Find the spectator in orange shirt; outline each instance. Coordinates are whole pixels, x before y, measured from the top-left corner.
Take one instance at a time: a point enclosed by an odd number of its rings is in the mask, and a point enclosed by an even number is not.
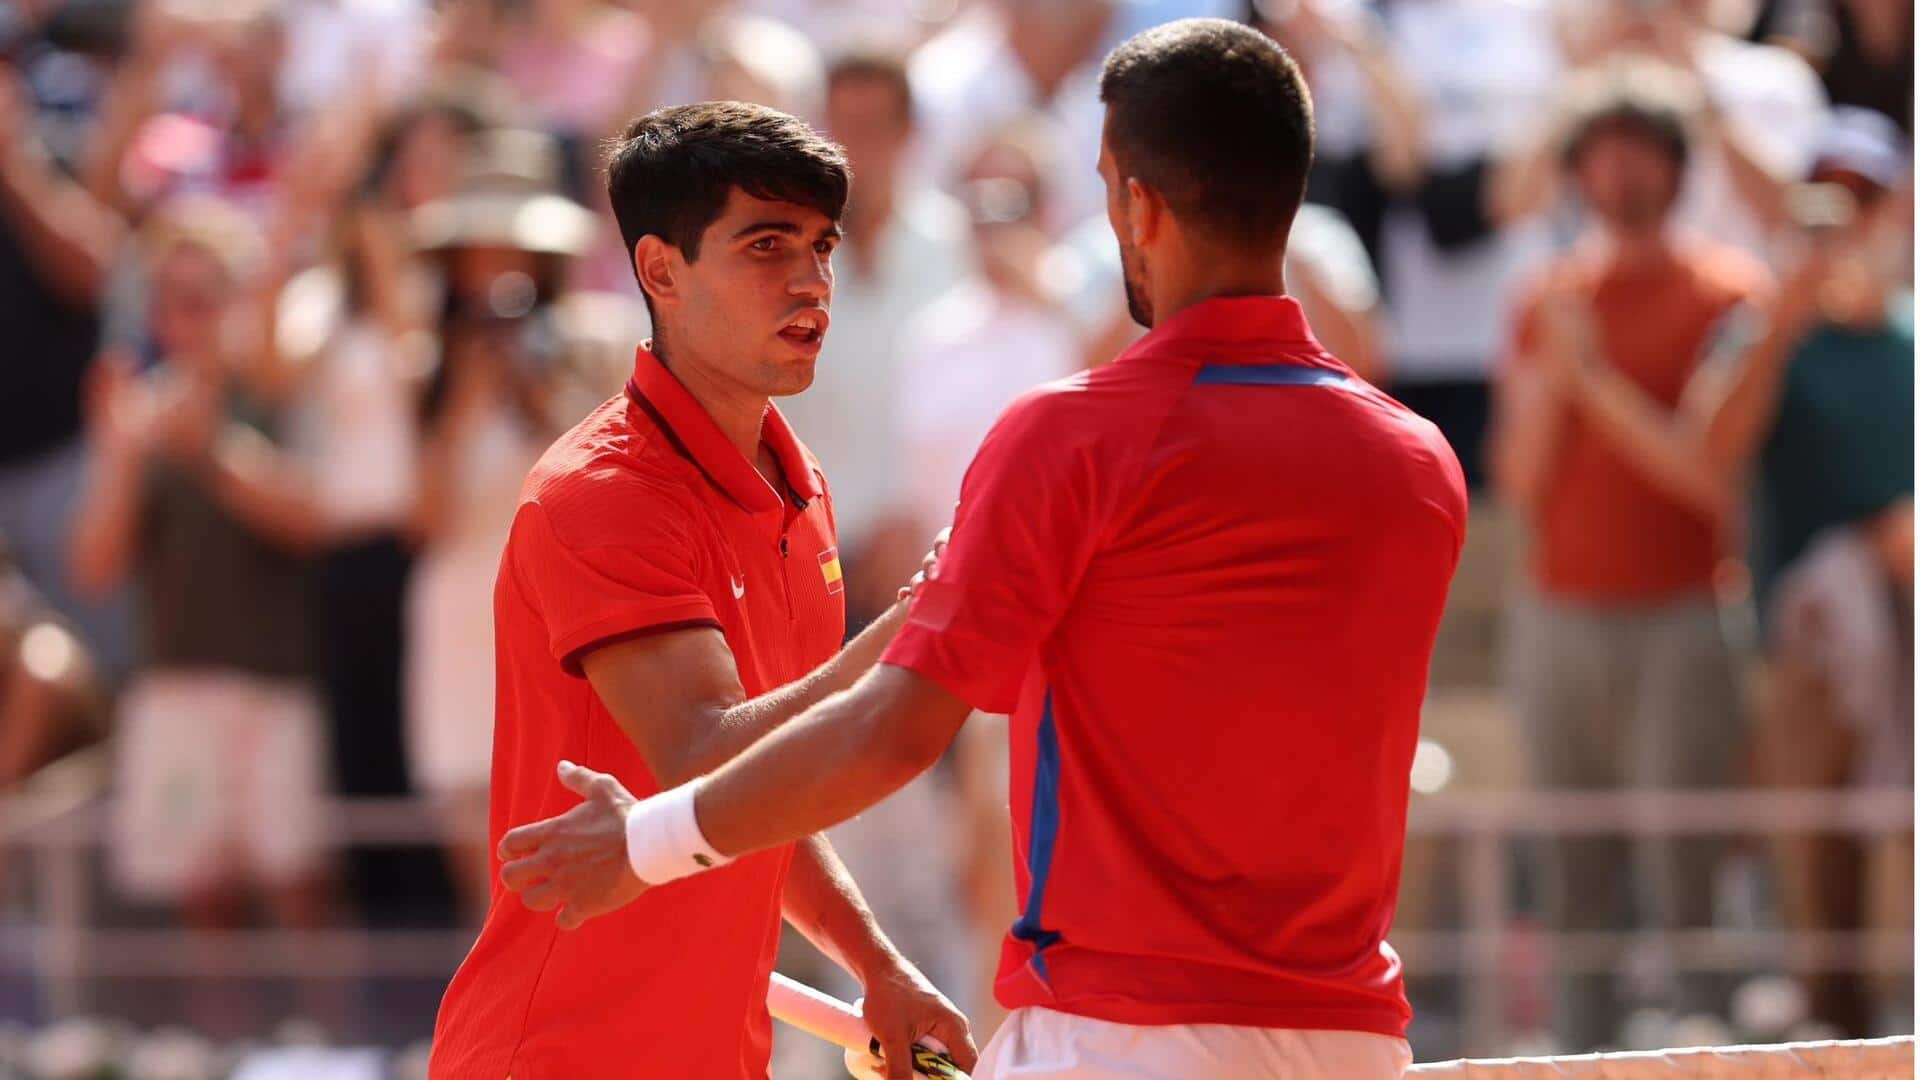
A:
[[[1563,162],[1597,226],[1587,243],[1549,266],[1520,304],[1510,356],[1500,379],[1491,467],[1498,487],[1531,522],[1534,541],[1528,583],[1516,606],[1510,676],[1538,783],[1547,788],[1696,788],[1726,783],[1741,738],[1731,655],[1723,639],[1712,584],[1720,554],[1725,488],[1673,433],[1673,413],[1718,324],[1765,287],[1764,270],[1736,250],[1694,242],[1671,227],[1671,214],[1686,175],[1690,99],[1685,84],[1661,67],[1636,64],[1591,75],[1573,94]],[[1664,929],[1705,926],[1712,916],[1713,850],[1698,839],[1641,839],[1635,852],[1614,836],[1552,841],[1544,853],[1543,901],[1548,925],[1557,932],[1624,928],[1631,904]],[[1563,1050],[1585,1050],[1610,1042],[1617,1013],[1609,976],[1562,972],[1555,997],[1554,1027]],[[1681,981],[1680,1011],[1715,1008],[1718,987],[1699,979]],[[1649,885],[1650,896],[1629,896],[1635,882]]]

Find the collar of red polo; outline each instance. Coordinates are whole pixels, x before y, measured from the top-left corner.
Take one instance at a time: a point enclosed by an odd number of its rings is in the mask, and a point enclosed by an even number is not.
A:
[[[1217,297],[1188,306],[1164,320],[1120,355],[1119,359],[1169,359],[1208,364],[1284,364],[1345,370],[1345,366],[1330,354],[1314,339],[1299,301],[1286,295]]]
[[[679,453],[694,463],[715,487],[744,509],[758,514],[783,508],[783,497],[728,439],[709,414],[650,349],[648,342],[637,349],[633,375],[627,383],[628,398],[650,415]],[[796,436],[778,409],[770,403],[762,427],[761,439],[775,454],[788,486],[800,507],[823,494],[819,480]]]

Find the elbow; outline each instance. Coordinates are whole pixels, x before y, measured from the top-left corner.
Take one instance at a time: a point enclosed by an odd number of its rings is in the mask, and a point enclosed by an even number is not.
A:
[[[869,744],[876,750],[870,762],[876,782],[884,784],[886,790],[891,791],[903,786],[936,764],[951,741],[951,732],[943,734],[926,724],[895,722],[875,733]]]

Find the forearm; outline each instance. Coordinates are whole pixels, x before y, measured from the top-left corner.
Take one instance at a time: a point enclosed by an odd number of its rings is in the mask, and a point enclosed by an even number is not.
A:
[[[38,147],[29,142],[0,150],[0,213],[19,238],[28,258],[58,296],[76,308],[88,309],[96,305],[124,230],[117,216],[90,197],[81,187],[61,175]]]
[[[1545,376],[1537,372],[1515,372],[1506,376],[1498,390],[1500,408],[1489,439],[1488,453],[1491,476],[1502,497],[1516,507],[1527,511],[1537,506],[1557,452],[1564,423],[1564,404],[1546,384]]]
[[[1734,192],[1756,217],[1770,230],[1786,222],[1787,216],[1787,185],[1747,149],[1744,141],[1725,119],[1717,117],[1708,122],[1712,142],[1721,148],[1727,174]]]
[[[298,553],[318,549],[326,537],[325,519],[317,503],[306,494],[307,486],[299,481],[276,448],[257,432],[242,426],[233,426],[219,438],[203,465],[215,499],[229,512],[276,544]]]
[[[1553,200],[1558,180],[1558,159],[1550,142],[1544,137],[1516,153],[1495,160],[1486,189],[1486,219],[1497,226],[1503,226],[1541,211]]]
[[[1381,44],[1363,40],[1353,47],[1352,54],[1370,89],[1374,106],[1374,137],[1368,158],[1381,185],[1389,191],[1404,193],[1418,186],[1425,172],[1426,145],[1423,133],[1424,110],[1413,88],[1401,74]]]
[[[74,520],[70,544],[68,574],[75,592],[88,596],[103,594],[123,581],[132,560],[140,511],[141,459],[131,452],[96,451],[89,476],[86,493]]]
[[[834,695],[770,735],[702,781],[694,805],[703,836],[721,854],[735,856],[797,840],[849,819],[885,798],[935,762],[967,715],[966,707],[900,669],[882,667],[848,691]]]
[[[825,836],[815,835],[799,841],[783,890],[783,914],[809,941],[865,985],[877,969],[900,962],[898,951],[883,932],[851,876]]]
[[[1698,441],[1690,437],[1672,415],[1617,371],[1603,364],[1595,364],[1582,371],[1580,398],[1583,415],[1637,471],[1668,494],[1718,520],[1727,511],[1730,493],[1702,452]]]
[[[139,129],[159,106],[159,59],[136,56],[123,66],[108,89],[96,135],[91,141],[85,165],[80,168],[81,182],[88,194],[106,206],[126,212],[130,199],[120,180],[123,161]]]
[[[768,735],[835,694],[854,685],[859,678],[873,668],[906,619],[907,603],[899,602],[868,627],[836,655],[801,679],[726,709],[698,743],[690,747],[672,776],[659,778],[665,786],[711,772],[735,758]]]
[[[1746,469],[1777,413],[1788,363],[1804,329],[1797,324],[1786,324],[1775,319],[1757,341],[1720,373],[1708,377],[1698,391],[1689,391],[1686,413],[1694,417],[1706,460],[1724,482],[1732,483]]]

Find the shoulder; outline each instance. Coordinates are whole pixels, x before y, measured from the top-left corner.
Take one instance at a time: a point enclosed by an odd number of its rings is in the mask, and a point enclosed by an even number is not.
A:
[[[1173,365],[1137,363],[1113,363],[1041,384],[1020,395],[1004,411],[987,438],[1001,453],[1015,453],[1025,461],[1058,461],[1082,455],[1111,456],[1131,445],[1147,445],[1153,440],[1160,424],[1190,380],[1190,372]]]
[[[1729,246],[1701,243],[1689,251],[1688,260],[1694,280],[1710,304],[1721,306],[1759,301],[1771,290],[1774,283],[1771,273],[1760,259],[1742,249]]]
[[[623,394],[603,404],[550,446],[530,473],[521,493],[521,514],[532,508],[550,527],[554,541],[576,549],[626,541],[643,533],[652,535],[690,523],[698,507],[688,470],[669,446],[646,425],[635,425],[629,415],[630,404]]]

